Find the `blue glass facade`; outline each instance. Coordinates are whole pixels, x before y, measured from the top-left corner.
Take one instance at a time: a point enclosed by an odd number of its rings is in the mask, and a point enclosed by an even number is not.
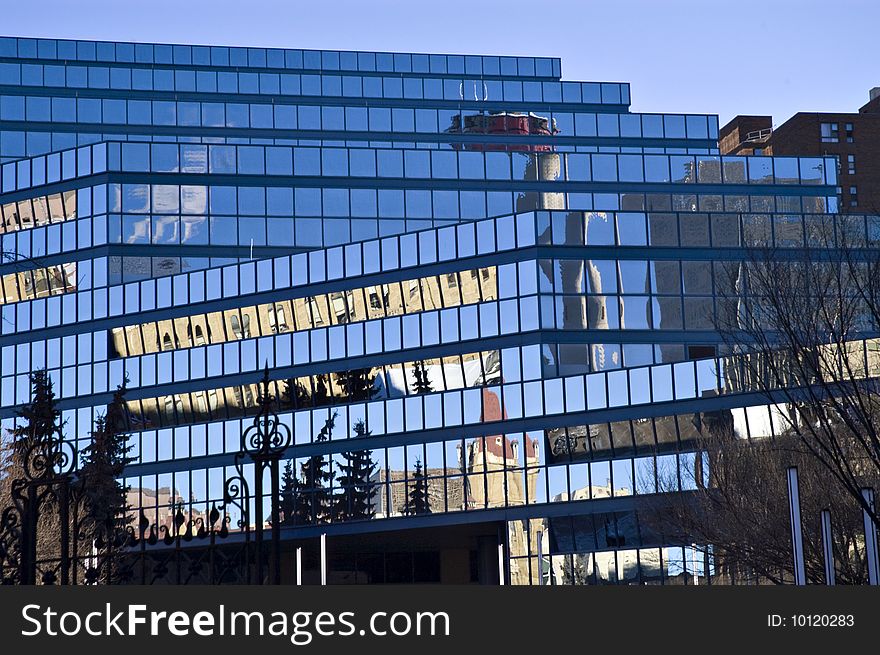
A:
[[[682,493],[695,462],[696,417],[724,409],[747,434],[765,433],[773,424],[760,396],[739,379],[714,327],[721,317],[726,266],[742,259],[747,245],[804,248],[836,218],[836,160],[829,158],[719,156],[717,116],[631,113],[628,84],[563,82],[558,59],[338,52],[83,42],[0,38],[0,419],[7,430],[30,395],[28,372],[48,368],[65,420],[65,436],[81,445],[118,384],[127,376],[134,462],[126,475],[133,509],[161,521],[180,506],[197,517],[219,502],[243,426],[256,409],[257,385],[267,365],[278,410],[295,435],[288,455],[294,473],[318,456],[335,475],[324,496],[345,495],[338,473],[347,452],[368,450],[376,468],[369,480],[371,511],[359,516],[317,511],[284,529],[290,543],[326,532],[334,539],[369,538],[412,529],[492,529],[461,545],[439,546],[438,581],[459,581],[457,553],[464,552],[467,579],[492,579],[483,562],[486,536],[504,544],[507,580],[516,585],[563,578],[575,555],[586,565],[586,582],[675,582],[712,574],[712,562],[656,534],[640,518],[641,499],[659,492],[660,472],[672,473]],[[413,512],[407,501],[418,478],[425,487],[431,511]],[[378,581],[353,555],[338,566],[363,581]],[[873,242],[880,226],[866,218],[860,229]]]

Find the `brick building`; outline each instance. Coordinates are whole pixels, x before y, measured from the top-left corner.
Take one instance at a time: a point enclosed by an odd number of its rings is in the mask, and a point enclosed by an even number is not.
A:
[[[765,155],[784,156],[833,155],[839,158],[840,211],[853,213],[880,212],[880,119],[880,86],[870,91],[870,100],[855,113],[835,113],[799,112],[778,127],[772,128],[772,116],[737,116],[720,130],[719,147],[722,154]]]

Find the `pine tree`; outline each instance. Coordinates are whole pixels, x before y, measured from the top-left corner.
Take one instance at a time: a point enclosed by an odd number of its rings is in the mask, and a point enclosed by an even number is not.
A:
[[[301,467],[301,478],[294,492],[295,505],[294,510],[294,522],[299,525],[329,522],[332,505],[332,499],[331,490],[333,475],[329,469],[330,461],[328,457],[316,455],[309,458]],[[316,436],[315,443],[323,443],[328,441],[338,413],[334,412],[327,420],[322,428]]]
[[[298,482],[293,469],[293,462],[288,459],[282,471],[280,488],[279,508],[282,518],[281,525],[292,525],[294,522],[295,514],[296,494],[298,486]]]
[[[414,472],[412,478],[412,482],[404,510],[404,514],[411,515],[431,513],[426,476],[422,468],[421,460],[417,459]]]
[[[53,484],[62,480],[61,476],[56,477],[58,466],[68,464],[60,460],[63,423],[60,419],[61,414],[56,405],[52,381],[45,369],[32,371],[30,376],[31,388],[31,403],[21,408],[17,413],[16,427],[10,432],[13,440],[6,454],[6,466],[3,474],[10,481],[44,477],[44,482]],[[38,514],[35,535],[37,560],[57,560],[61,553],[62,528],[56,500],[51,494],[47,494],[42,501],[38,500],[35,510]],[[11,498],[6,498],[0,512],[10,505]]]
[[[316,376],[315,389],[312,399],[314,406],[321,406],[329,404],[330,400],[329,394],[326,382],[326,377],[323,375]]]
[[[371,484],[371,480],[376,470],[376,465],[372,458],[372,450],[358,450],[342,453],[344,462],[340,467],[342,473],[338,480],[341,490],[334,499],[333,516],[336,521],[349,520],[370,519],[374,517],[375,510],[373,502],[375,494],[375,489]],[[354,426],[355,439],[369,437],[370,433],[366,428],[364,421],[360,419]]]
[[[80,529],[102,553],[103,562],[107,568],[101,573],[114,575],[122,554],[120,549],[125,537],[125,529],[130,522],[127,494],[130,489],[120,482],[124,469],[133,459],[129,457],[127,409],[125,401],[126,385],[125,381],[116,391],[104,415],[97,418],[91,436],[91,443],[82,452],[79,474],[76,487],[82,502]],[[112,579],[104,578],[108,583]]]
[[[298,409],[311,406],[312,402],[311,395],[304,385],[295,378],[290,378],[285,381],[285,388],[283,394],[283,399],[284,407],[289,407]]]
[[[30,377],[32,392],[32,400],[30,404],[21,408],[16,415],[23,421],[18,421],[16,427],[11,431],[14,439],[13,458],[19,466],[23,466],[28,450],[37,443],[46,443],[53,440],[60,440],[62,425],[60,421],[60,412],[56,407],[52,381],[45,369],[41,369],[33,372]]]
[[[412,387],[414,393],[419,395],[434,392],[433,388],[428,376],[425,362],[420,360],[415,362],[413,371],[414,379]]]
[[[344,402],[353,401],[371,400],[376,394],[378,390],[374,386],[375,378],[372,374],[372,368],[361,368],[340,372],[336,374],[336,380],[342,392]]]
[[[58,449],[52,442],[60,443],[63,425],[60,421],[61,414],[56,405],[52,381],[45,369],[33,371],[30,377],[32,398],[31,403],[21,408],[17,413],[18,419],[14,428],[10,433],[12,440],[5,455],[5,463],[3,474],[8,481],[24,478],[26,469],[36,473],[33,467],[35,457],[43,453],[51,456],[51,452]],[[7,498],[0,508],[0,512],[10,504],[11,498]]]

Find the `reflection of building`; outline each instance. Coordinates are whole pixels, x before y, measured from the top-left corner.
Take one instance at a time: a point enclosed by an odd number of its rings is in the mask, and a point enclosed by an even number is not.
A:
[[[110,346],[119,356],[130,356],[224,343],[291,332],[300,332],[349,323],[475,304],[497,298],[497,271],[494,266],[440,276],[432,276],[320,295],[143,323],[112,329]],[[258,384],[235,386],[130,402],[130,412],[135,420],[153,427],[189,422],[193,418],[224,418],[254,412],[259,393]],[[468,353],[458,361],[451,358],[423,360],[435,391],[476,385],[477,381],[493,379],[495,375],[495,359],[489,354]],[[272,385],[275,396],[281,399],[282,406],[296,404],[290,388],[298,386],[315,403],[330,404],[341,393],[338,375],[290,379]],[[375,380],[373,398],[404,396],[413,385],[413,361],[394,367],[375,366],[369,369],[366,376]]]
[[[526,439],[524,458],[520,452],[520,442],[510,440],[502,435],[496,435],[474,440],[467,443],[462,464],[468,489],[467,502],[469,508],[526,504],[527,497],[534,498],[537,471],[534,467],[539,462],[537,441]],[[523,485],[525,477],[527,488]],[[527,467],[524,473],[522,466]]]
[[[554,556],[549,558],[552,563],[553,584],[572,585],[585,584],[649,584],[653,582],[660,583],[662,562],[659,550],[647,550],[640,554],[633,550],[619,551],[614,550],[589,553],[576,553]]]
[[[143,517],[147,520],[149,526],[162,526],[175,533],[181,514],[185,517],[184,527],[206,519],[207,513],[203,510],[198,509],[188,504],[194,499],[187,499],[180,495],[178,491],[164,486],[158,489],[144,488],[129,488],[126,497],[127,505],[134,510],[131,515],[131,522],[137,530]]]
[[[877,163],[880,152],[880,87],[871,89],[869,101],[855,113],[799,112],[774,128],[771,116],[737,116],[721,129],[719,145],[723,153],[750,155],[797,156],[835,155],[838,160],[841,198],[840,211],[844,213],[875,213],[880,210],[880,167]]]
[[[415,483],[411,472],[392,470],[381,468],[375,475],[372,481],[378,491],[373,497],[373,507],[377,516],[401,516],[405,514],[408,499]],[[454,471],[431,468],[424,470],[429,512],[445,512],[447,507],[452,511],[463,508],[464,488],[461,478],[450,479],[443,476]]]
[[[0,263],[0,428],[9,428],[28,396],[27,372],[45,365],[65,410],[65,435],[81,440],[126,377],[133,463],[125,478],[132,488],[167,490],[131,496],[133,508],[166,525],[176,504],[193,516],[223,502],[224,484],[256,407],[264,368],[280,421],[291,429],[294,476],[312,457],[326,465],[319,496],[338,494],[348,452],[370,449],[377,465],[374,521],[321,510],[343,571],[356,581],[498,582],[500,544],[506,582],[536,582],[540,532],[549,540],[543,555],[596,553],[597,567],[611,550],[623,561],[653,562],[651,549],[667,548],[634,511],[656,487],[619,483],[611,467],[650,470],[692,458],[702,399],[735,392],[730,376],[718,381],[711,358],[722,338],[710,328],[717,309],[718,253],[735,260],[742,242],[798,232],[777,227],[815,219],[834,207],[837,183],[831,158],[779,159],[719,156],[716,116],[632,113],[628,84],[562,81],[556,59],[176,46],[0,38],[3,85],[28,89],[5,94],[0,115],[0,213],[4,258]],[[401,514],[416,459],[423,463],[431,513]],[[285,526],[285,541],[308,545],[323,524]],[[84,92],[75,100],[53,83],[61,74]],[[632,495],[599,495],[606,477]],[[596,496],[571,497],[591,485]]]

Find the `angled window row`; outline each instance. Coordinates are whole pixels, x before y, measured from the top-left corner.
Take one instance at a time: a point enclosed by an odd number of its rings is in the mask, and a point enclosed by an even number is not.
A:
[[[115,186],[110,199],[116,208],[124,204],[136,213],[101,215],[69,221],[69,225],[28,228],[29,222],[20,223],[11,211],[8,215],[19,232],[2,236],[2,248],[8,259],[24,260],[108,244],[201,245],[227,246],[325,248],[468,222],[540,206],[551,196],[570,211],[554,215],[552,227],[542,223],[541,245],[588,246],[736,247],[774,244],[778,247],[831,247],[845,235],[851,247],[874,247],[880,239],[880,218],[869,216],[836,217],[819,213],[834,208],[827,198],[811,196],[722,196],[710,194],[561,194],[406,189],[284,188],[216,188],[229,199],[223,215],[206,215],[205,206],[192,195],[175,200],[174,185],[162,185],[162,205],[152,205],[151,189],[145,185]],[[150,277],[150,265],[128,267],[126,281]],[[207,266],[160,268],[152,277]],[[94,204],[94,212],[106,212],[106,190]],[[187,194],[203,194],[205,187],[181,186]],[[173,214],[166,213],[174,202],[187,205]],[[629,210],[615,216],[613,211],[621,206]],[[656,209],[648,213],[646,227],[644,206]]]
[[[151,310],[159,306],[194,303],[270,290],[443,262],[532,246],[540,239],[545,243],[554,230],[549,212],[532,212],[371,240],[283,257],[170,275],[176,269],[163,265],[154,269],[132,270],[132,277],[161,277],[78,294],[65,300],[63,313],[59,307],[47,307],[45,301],[35,300],[33,322],[29,302],[3,308],[2,334],[10,334],[46,326]],[[65,250],[89,246],[101,243],[99,232],[107,233],[103,217],[67,222],[63,227],[74,228],[64,240]],[[613,214],[601,212],[586,213],[583,224],[599,244],[587,237],[588,245],[613,245],[613,230],[609,229]],[[713,215],[713,245],[737,245],[736,216]],[[771,216],[757,216],[761,221],[745,228],[745,244],[759,246],[773,243]],[[118,281],[121,276],[103,265],[99,268],[84,267],[84,289]],[[33,231],[41,238],[33,242],[11,241],[12,235],[4,235],[4,246],[33,248],[40,251],[55,252],[61,232],[56,232],[53,244],[44,243],[44,227]],[[150,219],[132,215],[126,224],[130,229],[130,243],[150,243]],[[852,217],[854,235],[865,228],[864,217]],[[638,225],[644,214],[626,213],[620,215]],[[227,217],[230,227],[247,222],[245,218]],[[131,266],[140,265],[142,257],[130,262]],[[75,229],[80,222],[84,223],[78,235]],[[782,244],[778,231],[775,242]],[[869,223],[876,232],[877,222]],[[250,241],[263,246],[262,240]],[[195,221],[205,221],[198,217],[190,217]],[[817,239],[819,248],[826,245]],[[823,227],[818,218],[815,226]],[[286,219],[292,227],[295,220]]]
[[[75,292],[78,288],[77,262],[35,268],[15,273],[0,276],[0,304],[4,305],[21,301]]]
[[[225,313],[230,332],[242,338],[208,345],[206,337],[218,338],[197,320],[192,332],[193,341],[205,340],[205,344],[180,348],[181,344],[174,341],[177,333],[170,330],[150,336],[157,339],[161,352],[150,352],[155,344],[136,341],[138,334],[134,330],[130,335],[132,342],[148,350],[148,354],[133,354],[126,358],[111,357],[108,369],[106,343],[100,347],[100,356],[91,357],[92,333],[78,335],[74,365],[61,368],[57,396],[64,398],[103,392],[125,373],[129,379],[129,388],[186,382],[256,371],[266,364],[275,368],[316,365],[324,362],[440,345],[455,346],[463,342],[538,329],[537,299],[532,297],[520,301],[494,302],[422,312],[389,318],[296,332],[283,332],[261,337],[251,336],[257,325],[251,325],[249,314],[233,310]],[[2,406],[25,403],[28,393],[27,374],[21,373],[16,379],[3,377]],[[14,347],[20,351],[22,363],[29,357],[39,369],[48,360],[57,361],[57,357],[43,347],[58,348],[58,339],[50,339],[27,351],[24,344]],[[277,321],[282,317],[276,307],[271,319]]]
[[[192,134],[192,130],[176,130],[176,134],[151,135],[141,134],[141,130],[113,129],[107,133],[91,133],[79,131],[59,131],[47,125],[28,124],[28,127],[45,128],[33,130],[0,130],[0,164],[84,145],[88,145],[106,141],[114,141],[201,143],[224,143],[299,146],[338,146],[385,149],[415,148],[429,150],[459,148],[461,138],[423,140],[418,134],[406,136],[409,140],[376,141],[367,135],[350,134],[347,141],[307,138],[268,138],[247,135],[241,131],[235,131],[236,136],[213,136],[206,134]],[[582,145],[569,139],[567,144],[558,138],[552,142],[555,152],[618,153],[718,154],[718,147],[671,147],[667,144],[652,145],[648,146],[638,142],[628,145]],[[516,151],[538,151],[546,146],[532,144],[519,138],[513,138],[505,142],[503,138],[486,149]],[[596,139],[583,139],[584,143],[592,142]]]
[[[121,357],[220,343],[287,332],[293,332],[472,304],[497,299],[497,287],[495,266],[382,284],[327,294],[322,294],[210,313],[125,326],[111,329],[113,345],[112,356]]]

